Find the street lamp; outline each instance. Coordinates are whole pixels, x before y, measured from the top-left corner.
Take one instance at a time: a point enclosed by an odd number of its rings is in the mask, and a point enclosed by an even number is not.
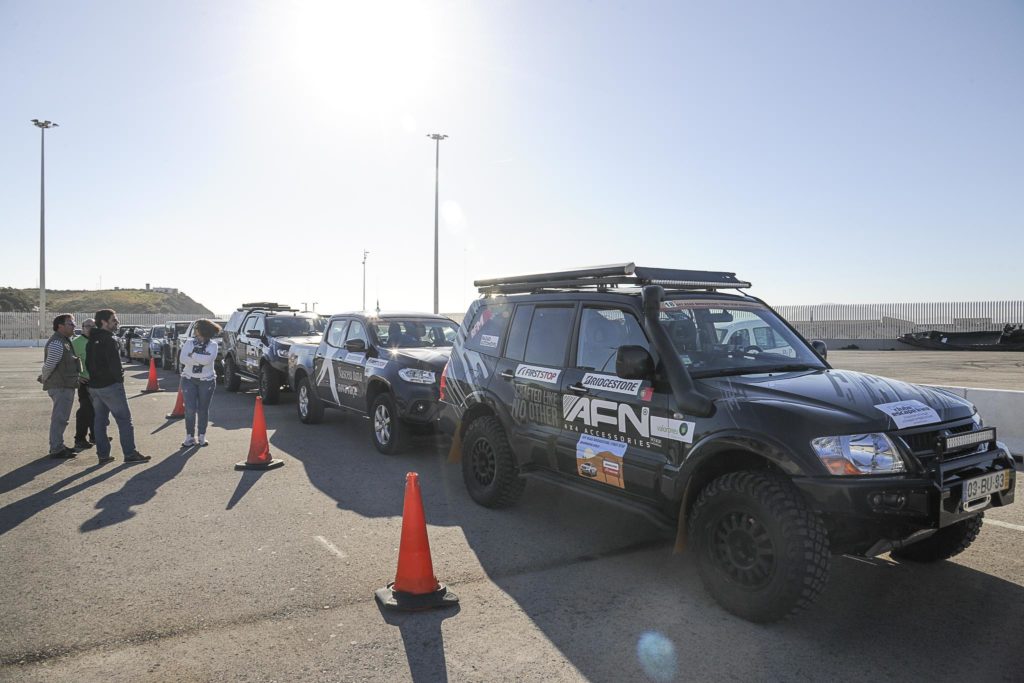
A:
[[[439,154],[439,145],[440,141],[449,137],[445,134],[441,134],[436,133],[427,135],[428,138],[435,140],[436,146],[435,169],[435,193],[434,258],[434,314],[439,314],[438,257],[438,244],[439,240],[438,231],[438,198]]]
[[[39,338],[43,338],[46,328],[45,322],[46,318],[45,262],[45,130],[52,127],[59,127],[58,124],[47,120],[41,121],[33,118],[32,123],[41,130],[41,180],[40,203],[40,261],[39,294],[40,299],[39,312]]]
[[[365,299],[366,291],[366,268],[367,256],[370,252],[364,249],[363,254],[363,258],[362,262],[363,268],[362,307],[361,311],[366,311],[366,303]]]

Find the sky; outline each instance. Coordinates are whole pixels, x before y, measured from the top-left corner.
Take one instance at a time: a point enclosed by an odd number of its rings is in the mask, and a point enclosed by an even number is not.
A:
[[[497,1],[398,2],[196,1],[71,2],[0,0],[0,286],[38,287],[40,132],[29,120],[46,118],[60,124],[46,133],[46,282],[50,289],[175,286],[220,314],[246,301],[271,300],[330,313],[361,308],[364,249],[368,308],[430,311],[433,306],[435,144],[427,134],[448,134],[440,146],[440,311],[461,313],[475,296],[472,279],[608,263],[729,271],[755,284],[750,291],[774,304],[848,303],[1010,299],[1024,296],[1020,274],[1024,239],[1024,1],[719,2]]]

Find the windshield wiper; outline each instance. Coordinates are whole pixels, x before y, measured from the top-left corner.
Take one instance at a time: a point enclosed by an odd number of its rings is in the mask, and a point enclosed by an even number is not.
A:
[[[692,373],[694,377],[699,378],[726,376],[734,376],[752,374],[768,374],[776,372],[791,372],[809,370],[824,370],[824,366],[819,366],[807,364],[786,364],[788,365],[728,368],[717,370],[700,371]]]

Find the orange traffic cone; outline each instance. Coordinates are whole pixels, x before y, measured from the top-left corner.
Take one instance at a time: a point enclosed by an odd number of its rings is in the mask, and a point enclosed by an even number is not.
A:
[[[456,605],[459,599],[437,580],[433,570],[418,477],[418,473],[410,472],[406,476],[406,481],[401,538],[398,565],[395,581],[375,592],[375,598],[382,608],[405,611],[414,611]]]
[[[271,458],[263,409],[262,399],[257,396],[255,406],[252,432],[248,456],[246,461],[235,463],[235,470],[252,469],[264,470],[284,466],[284,460]]]
[[[147,387],[141,393],[152,393],[161,391],[158,382],[157,372],[156,370],[155,361],[151,356]]]
[[[165,419],[170,420],[183,419],[185,414],[182,388],[180,384],[179,385],[176,400],[172,413],[165,416]]]

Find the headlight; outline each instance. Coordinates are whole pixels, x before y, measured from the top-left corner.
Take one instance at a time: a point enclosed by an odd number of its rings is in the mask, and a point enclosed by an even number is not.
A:
[[[289,347],[283,348],[276,348],[276,355],[281,358],[287,358],[290,351]]]
[[[979,413],[978,413],[976,409],[972,417],[976,429],[983,427],[983,421]]]
[[[404,380],[412,383],[427,384],[433,384],[435,381],[435,372],[416,369],[406,368],[400,370],[398,374]]]
[[[879,433],[820,437],[811,441],[811,445],[818,456],[833,475],[891,474],[905,471],[904,464],[891,440],[885,434]]]

